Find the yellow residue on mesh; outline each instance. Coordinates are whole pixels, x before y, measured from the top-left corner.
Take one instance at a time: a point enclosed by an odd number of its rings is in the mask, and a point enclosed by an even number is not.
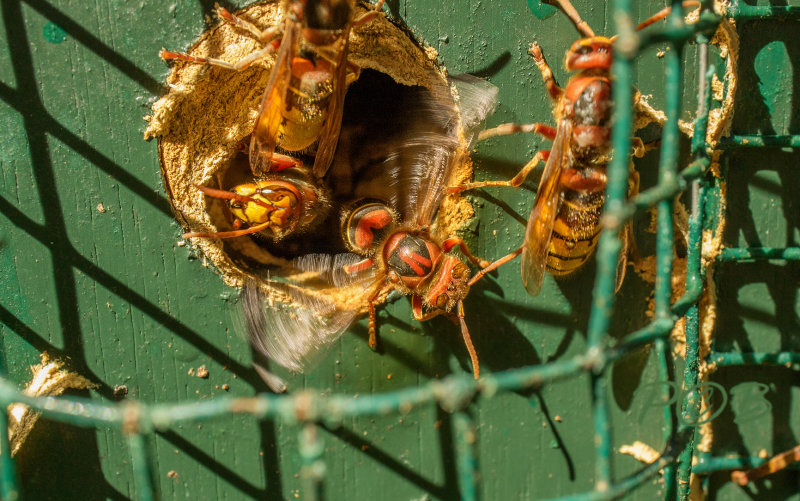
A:
[[[85,378],[73,372],[64,369],[64,362],[56,359],[51,359],[47,352],[42,352],[41,357],[41,363],[31,367],[32,379],[23,392],[24,394],[32,397],[61,395],[68,389],[89,389],[97,386]],[[17,454],[32,430],[40,415],[41,414],[22,404],[13,404],[8,407],[10,448],[12,456]]]
[[[738,66],[739,42],[735,22],[731,19],[723,18],[711,42],[719,47],[721,56],[726,62],[725,72],[723,82],[715,78],[712,82],[712,99],[721,105],[710,111],[707,141],[713,149],[710,170],[716,177],[720,177],[719,160],[722,152],[715,148],[720,139],[729,134],[734,111],[734,101],[738,84]],[[715,363],[706,361],[710,352],[717,316],[717,296],[714,276],[715,272],[715,259],[722,250],[722,239],[725,223],[726,184],[720,181],[720,207],[717,216],[718,224],[714,231],[704,230],[702,237],[702,263],[705,268],[705,286],[699,304],[699,382],[707,381],[710,375],[716,368]],[[712,421],[699,426],[700,439],[695,449],[700,452],[711,452],[714,437]],[[701,477],[693,473],[690,479],[690,500],[699,501],[705,498],[701,483]],[[729,4],[728,0],[715,0],[714,9],[717,14],[724,15]],[[701,404],[701,416],[706,414],[710,403],[704,398]]]
[[[719,161],[722,151],[715,149],[720,139],[729,134],[734,110],[734,100],[738,83],[737,75],[739,42],[734,21],[723,18],[711,42],[719,47],[721,57],[725,59],[725,73],[722,81],[713,75],[710,89],[712,102],[719,104],[710,110],[706,140],[710,148],[711,161],[710,170],[715,177],[720,177]],[[699,382],[707,381],[710,374],[716,368],[714,364],[706,361],[711,349],[717,314],[717,299],[714,278],[714,262],[722,248],[722,235],[725,225],[725,215],[726,188],[725,183],[720,181],[720,206],[716,219],[719,225],[713,230],[703,230],[701,258],[705,273],[705,286],[698,304],[699,316]],[[635,105],[636,116],[634,128],[639,129],[652,122],[663,124],[667,118],[664,113],[653,108],[645,96],[638,96]],[[686,260],[677,258],[673,261],[672,288],[672,302],[685,292]],[[686,357],[685,316],[676,323],[670,335],[675,356]],[[656,261],[655,256],[649,256],[634,263],[634,269],[639,276],[651,283],[655,282]],[[711,422],[699,427],[700,439],[696,447],[697,451],[710,452],[713,441],[713,430]],[[678,231],[686,242],[688,234],[688,215],[684,207],[676,199],[675,218]],[[703,497],[699,477],[693,474],[690,481],[692,486],[690,499],[700,501]],[[693,135],[693,124],[679,121],[680,130],[689,136]],[[719,14],[725,14],[727,1],[716,0],[715,11]],[[654,302],[652,294],[648,301],[648,316],[652,319],[654,315]],[[645,447],[636,449],[636,453],[644,455],[654,452]],[[705,399],[701,404],[701,415],[708,409],[709,403]],[[693,11],[687,19],[688,23],[696,21],[698,16]],[[634,454],[632,449],[626,449],[626,453]]]
[[[646,464],[650,464],[656,461],[660,457],[660,453],[649,445],[640,441],[636,441],[630,445],[622,445],[619,449],[619,453],[630,455],[635,459]]]

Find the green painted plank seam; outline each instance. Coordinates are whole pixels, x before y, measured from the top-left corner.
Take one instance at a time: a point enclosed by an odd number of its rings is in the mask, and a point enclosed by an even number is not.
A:
[[[681,72],[681,48],[688,38],[711,30],[719,19],[706,9],[698,23],[685,27],[680,2],[675,0],[669,28],[639,36],[632,31],[631,0],[619,0],[615,6],[615,19],[619,30],[618,55],[613,70],[616,81],[614,96],[616,102],[630,102],[632,98],[631,66],[633,57],[644,46],[668,40],[675,49],[667,55],[667,115],[657,186],[626,203],[628,157],[618,154],[609,167],[608,199],[597,256],[598,266],[586,353],[565,361],[496,373],[476,382],[463,376],[450,377],[418,387],[354,400],[346,396],[312,397],[309,393],[290,396],[259,395],[253,398],[220,398],[210,402],[145,406],[141,404],[111,405],[78,398],[28,397],[20,393],[13,384],[0,377],[0,403],[23,402],[49,416],[80,426],[119,425],[128,430],[133,419],[134,427],[126,434],[134,467],[137,493],[140,499],[153,499],[155,495],[151,456],[147,442],[153,429],[164,429],[182,421],[214,418],[236,412],[289,421],[322,421],[336,423],[346,416],[410,411],[414,405],[435,400],[445,410],[456,411],[480,395],[491,396],[498,392],[537,386],[587,371],[592,372],[594,422],[596,441],[595,490],[561,499],[611,499],[623,495],[675,462],[678,452],[691,451],[691,442],[670,440],[663,457],[634,475],[615,483],[611,466],[611,446],[606,383],[603,373],[608,366],[635,347],[656,341],[661,354],[660,371],[662,378],[669,379],[664,340],[680,315],[696,313],[696,303],[702,291],[702,270],[699,264],[699,230],[702,226],[702,202],[692,211],[690,254],[697,263],[692,271],[687,270],[687,289],[683,297],[670,307],[670,280],[672,264],[672,198],[706,173],[709,158],[701,156],[677,175],[677,119],[680,108]],[[606,348],[609,321],[613,306],[616,261],[621,248],[618,230],[638,209],[658,205],[656,321],[627,336],[616,347]],[[477,499],[476,457],[474,453],[474,426],[470,417],[460,410],[455,417],[457,455],[462,499]],[[615,151],[629,151],[632,110],[629,106],[618,107],[613,134],[613,143]],[[322,453],[312,436],[304,433],[299,440],[307,465],[320,465]],[[4,499],[12,499],[7,487],[16,488],[12,464],[3,456],[2,481]],[[312,471],[316,494],[321,487],[323,469]],[[677,438],[668,426],[664,438]],[[665,419],[671,417],[671,410],[665,407]],[[8,437],[4,425],[0,440]],[[704,199],[706,194],[701,189],[697,196]]]

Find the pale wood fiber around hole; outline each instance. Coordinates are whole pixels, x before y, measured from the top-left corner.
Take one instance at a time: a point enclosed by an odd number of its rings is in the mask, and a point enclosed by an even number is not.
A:
[[[215,185],[215,179],[224,173],[237,153],[237,144],[249,135],[255,123],[261,98],[268,81],[274,58],[268,57],[242,72],[179,62],[175,64],[167,80],[169,92],[154,104],[144,139],[157,138],[163,178],[176,218],[186,230],[212,232],[230,229],[219,226],[228,220],[219,201],[206,204],[206,198],[193,185]],[[363,69],[371,69],[386,74],[400,85],[415,85],[433,89],[446,87],[446,70],[436,64],[436,51],[429,47],[421,47],[404,31],[381,15],[353,29],[350,40],[349,60]],[[198,57],[212,57],[233,62],[261,47],[255,39],[230,23],[220,22],[203,34],[186,53]],[[226,284],[241,287],[246,280],[258,279],[228,255],[219,239],[198,238],[192,241],[219,271]],[[447,196],[443,203],[436,221],[440,234],[456,234],[474,215],[471,204],[462,196]],[[228,249],[264,265],[284,266],[286,261],[270,254],[248,237],[239,237],[224,242]],[[235,13],[262,28],[272,25],[280,20],[282,15],[278,2],[259,2]],[[464,160],[454,171],[450,185],[459,184],[472,177],[472,164],[466,154]],[[346,301],[363,301],[363,296],[336,298],[348,292],[331,289],[315,290],[327,298]],[[262,280],[266,292],[277,301],[286,296],[272,289]],[[358,5],[356,15],[365,12],[364,5]]]

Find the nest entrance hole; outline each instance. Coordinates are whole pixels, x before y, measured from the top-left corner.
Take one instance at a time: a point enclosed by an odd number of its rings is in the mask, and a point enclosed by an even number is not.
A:
[[[321,223],[308,233],[293,235],[276,242],[260,234],[237,237],[250,239],[260,248],[277,257],[288,259],[311,253],[337,254],[346,251],[338,229],[342,208],[357,199],[366,197],[386,199],[391,195],[381,177],[382,162],[402,144],[411,129],[418,133],[421,127],[433,133],[439,129],[433,121],[426,124],[422,103],[430,101],[431,92],[423,86],[408,86],[397,83],[390,76],[374,70],[364,69],[358,80],[349,87],[345,100],[341,131],[333,164],[322,182],[329,188],[330,204],[324,209],[327,213]],[[230,189],[238,184],[252,181],[247,148],[244,148],[218,176],[221,189]],[[222,240],[224,252],[251,268],[261,268],[260,259],[251,259],[246,252],[239,252],[240,245],[230,245],[232,240]],[[220,229],[230,227],[233,219],[224,201],[208,199],[208,203],[224,205],[224,209],[211,214],[211,221]],[[313,162],[313,156],[303,158],[308,165]]]
[[[230,239],[196,238],[191,241],[220,272],[224,281],[231,286],[239,286],[265,268],[279,268],[288,264],[286,260],[309,251],[330,253],[343,250],[338,229],[339,208],[343,200],[367,185],[381,148],[386,151],[403,136],[406,119],[411,117],[408,107],[427,90],[434,94],[449,87],[435,60],[435,51],[417,42],[408,30],[383,16],[377,16],[370,21],[354,27],[350,34],[348,61],[362,69],[360,79],[350,85],[345,98],[343,128],[334,163],[322,182],[330,187],[332,204],[323,221],[313,231],[277,242],[265,238],[242,236]],[[167,80],[170,91],[154,104],[145,138],[158,138],[160,160],[165,188],[176,217],[186,231],[207,233],[231,230],[234,221],[225,201],[205,196],[196,189],[197,185],[226,189],[253,180],[247,156],[243,151],[269,80],[273,61],[267,58],[245,71],[233,72],[186,63],[175,64]],[[221,22],[205,32],[187,52],[189,56],[238,61],[263,47],[250,35],[231,23]],[[269,0],[254,3],[234,14],[264,29],[281,22],[283,14],[279,3]],[[466,164],[459,172],[459,181],[469,177],[472,167]],[[368,9],[359,2],[354,15],[361,16]],[[313,161],[313,150],[304,160],[310,165]],[[470,208],[462,208],[462,214],[472,214]],[[448,223],[448,231],[455,231],[455,225]]]

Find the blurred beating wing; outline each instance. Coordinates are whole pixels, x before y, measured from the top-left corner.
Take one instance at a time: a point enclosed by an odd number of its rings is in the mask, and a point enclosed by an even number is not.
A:
[[[342,272],[342,266],[355,262],[361,258],[351,254],[333,256],[319,254],[300,257],[296,262],[297,271],[310,272],[311,278],[295,284],[271,282],[270,288],[283,294],[288,300],[284,302],[270,301],[259,287],[250,285],[244,287],[242,293],[242,303],[244,311],[244,323],[252,346],[270,359],[291,370],[300,372],[316,363],[329,347],[339,339],[361,311],[364,302],[380,284],[374,269],[351,275]]]
[[[568,119],[562,119],[558,126],[556,136],[538,188],[533,208],[527,225],[522,254],[522,281],[527,291],[532,295],[539,295],[545,271],[554,224],[560,205],[560,178],[564,168],[568,166],[569,144],[572,133],[572,124]]]
[[[249,157],[251,169],[254,175],[259,176],[271,170],[272,157],[277,144],[277,129],[282,120],[281,110],[284,105],[291,77],[291,61],[294,54],[298,40],[299,30],[294,22],[287,19],[284,33],[278,53],[272,70],[270,79],[264,94],[256,124],[251,137]]]
[[[346,78],[347,74],[347,60],[350,31],[350,23],[342,32],[342,41],[343,45],[336,63],[336,70],[333,83],[333,91],[328,108],[328,115],[320,136],[313,168],[313,173],[316,178],[322,178],[327,172],[333,160],[341,128],[345,96],[347,88]]]
[[[402,146],[387,156],[384,165],[388,173],[391,197],[390,205],[398,211],[403,223],[412,223],[420,228],[430,225],[445,193],[444,189],[459,155],[459,143],[456,137],[434,132],[426,132],[405,141]]]
[[[460,122],[467,142],[471,144],[474,134],[480,130],[485,120],[495,111],[498,101],[499,88],[483,79],[467,74],[463,74],[450,77],[450,81],[455,88],[457,100],[460,112]]]
[[[430,93],[429,97],[416,104],[420,107],[408,113],[418,113],[425,127],[412,128],[408,139],[386,159],[385,166],[394,195],[390,203],[400,214],[403,221],[423,228],[430,225],[444,197],[454,171],[467,157],[471,140],[476,130],[487,116],[494,111],[497,101],[497,87],[476,77],[465,75],[451,78],[450,81],[455,88],[455,99],[449,88],[443,86],[441,90]]]

